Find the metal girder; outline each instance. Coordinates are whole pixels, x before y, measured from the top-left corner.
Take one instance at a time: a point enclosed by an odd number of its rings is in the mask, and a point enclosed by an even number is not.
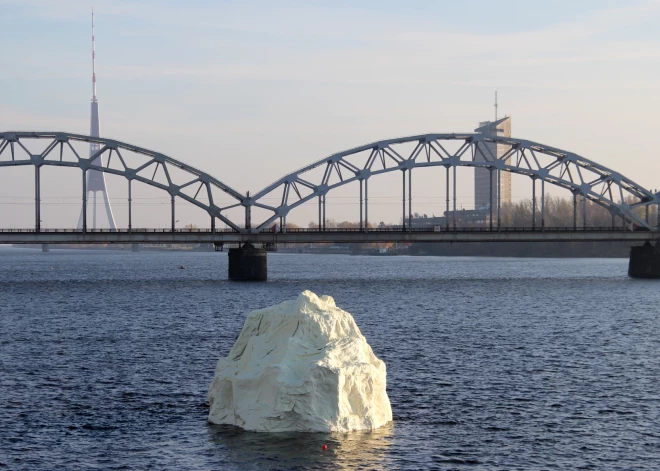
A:
[[[242,231],[241,226],[227,218],[221,211],[225,209],[246,204],[247,198],[212,176],[193,167],[163,154],[115,140],[61,132],[2,132],[0,136],[0,167],[25,165],[74,167],[85,171],[94,170],[122,176],[131,181],[138,181],[165,191],[173,198],[178,197],[204,210],[213,218],[218,218],[236,231]],[[82,157],[70,143],[81,142],[98,144],[100,149],[88,158]],[[220,202],[213,199],[213,188],[217,188],[235,200],[235,203],[221,208]],[[34,140],[44,140],[48,142],[44,150],[37,154],[32,154],[24,144]],[[175,168],[184,171],[185,178],[177,180],[171,175]],[[154,180],[159,169],[164,173],[165,183]],[[65,149],[72,154],[70,160],[62,160]],[[199,199],[200,192],[207,197],[208,204]],[[101,157],[99,166],[92,164],[97,157]],[[113,157],[119,165],[110,167]],[[194,191],[189,194],[183,191],[191,187]],[[207,191],[199,192],[204,186]],[[135,155],[140,155],[139,161]]]
[[[660,232],[613,230],[609,228],[590,228],[585,231],[568,228],[550,228],[546,231],[532,230],[528,228],[504,228],[500,231],[491,231],[486,228],[462,231],[425,229],[421,230],[395,230],[373,228],[367,231],[357,229],[347,230],[328,230],[324,231],[297,229],[275,234],[268,230],[252,233],[223,230],[212,232],[208,229],[198,230],[178,230],[174,232],[168,229],[135,229],[130,231],[123,229],[117,231],[99,230],[84,233],[76,230],[43,230],[39,232],[32,230],[0,230],[0,244],[53,244],[162,243],[217,243],[232,244],[250,242],[255,244],[278,243],[369,243],[402,242],[437,243],[474,242],[480,243],[497,242],[601,242],[624,241],[633,243],[658,242],[660,238]]]
[[[252,201],[264,209],[268,206],[262,201],[281,194],[281,206],[271,208],[272,215],[254,227],[254,231],[261,230],[295,208],[320,196],[324,196],[333,189],[383,173],[427,167],[479,167],[521,174],[546,182],[584,196],[589,200],[604,207],[613,213],[620,214],[628,221],[649,229],[653,229],[645,219],[635,214],[633,209],[660,203],[660,197],[617,172],[573,153],[527,140],[501,137],[493,137],[480,134],[426,134],[379,141],[331,155],[285,176],[254,194]],[[304,181],[307,192],[288,192],[289,183]],[[502,157],[495,156],[489,146],[483,144],[497,144],[505,147]],[[327,166],[322,178],[313,178],[312,171],[322,165]],[[456,149],[452,152],[447,150],[453,142]],[[332,175],[339,177],[332,182]],[[618,187],[611,191],[612,186]]]

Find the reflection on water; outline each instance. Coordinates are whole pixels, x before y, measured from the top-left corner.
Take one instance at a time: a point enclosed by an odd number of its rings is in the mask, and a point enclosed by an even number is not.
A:
[[[385,466],[388,451],[394,440],[394,425],[390,423],[372,432],[328,433],[303,433],[299,432],[283,433],[267,433],[247,432],[234,426],[209,424],[209,438],[215,448],[224,451],[219,456],[226,455],[228,461],[250,469],[267,470],[277,468],[279,464],[288,468],[304,467],[311,469],[319,468],[323,469],[354,470],[368,463],[371,469],[378,469]],[[328,446],[328,450],[321,450],[324,444]]]

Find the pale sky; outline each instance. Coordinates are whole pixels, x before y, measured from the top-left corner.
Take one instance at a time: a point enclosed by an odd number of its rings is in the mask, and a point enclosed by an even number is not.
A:
[[[493,91],[500,90],[500,114],[512,115],[513,135],[572,151],[619,171],[647,188],[660,188],[660,164],[655,141],[660,101],[660,0],[566,0],[362,1],[278,1],[0,0],[2,57],[0,115],[0,130],[56,130],[88,134],[91,91],[90,12],[95,6],[98,91],[101,119],[101,135],[156,150],[205,170],[241,192],[259,190],[282,175],[335,152],[381,139],[431,132],[472,132],[480,120],[493,119]],[[75,227],[80,209],[80,175],[70,169],[45,169],[42,216],[46,227]],[[2,228],[33,226],[33,168],[0,169],[0,216]],[[400,179],[384,176],[380,183],[370,181],[370,222],[400,220]],[[168,227],[168,197],[155,189],[135,190],[134,227]],[[413,212],[442,214],[445,187],[436,183],[441,174],[437,168],[415,182]],[[358,220],[357,200],[340,193],[328,196],[328,217],[340,220]],[[110,177],[107,184],[119,225],[126,226],[126,184],[120,177]],[[459,170],[459,207],[473,206],[473,173]],[[176,215],[182,224],[210,225],[201,211],[182,204]],[[312,204],[289,214],[289,221],[304,225],[316,218],[317,206]],[[514,178],[513,199],[530,198],[527,180]]]

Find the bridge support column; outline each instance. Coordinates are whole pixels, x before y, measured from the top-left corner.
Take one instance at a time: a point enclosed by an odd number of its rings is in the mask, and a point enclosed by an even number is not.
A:
[[[541,230],[543,231],[545,228],[545,191],[544,187],[545,181],[543,178],[541,181]]]
[[[368,233],[368,179],[365,179],[364,182],[365,197],[364,204],[365,217],[364,222],[364,231]]]
[[[93,229],[94,231],[97,227],[96,214],[96,208],[97,204],[96,197],[97,192],[95,190],[93,193]]]
[[[174,194],[171,194],[171,232],[175,232],[176,225],[175,222],[176,222],[175,217],[175,198]]]
[[[497,230],[500,231],[501,225],[501,170],[497,169],[497,177],[498,181],[497,186]]]
[[[131,185],[131,181],[133,181],[129,179],[128,182],[128,232],[131,233],[132,231],[132,200]]]
[[[402,190],[402,228],[405,233],[406,229],[406,169],[403,169],[402,172],[403,177]]]
[[[536,188],[535,179],[536,178],[532,177],[532,229],[535,230],[536,226]]]
[[[449,231],[449,222],[450,202],[450,187],[449,189],[450,181],[450,168],[448,165],[446,168],[446,205],[445,220],[446,230]]]
[[[360,196],[359,201],[360,205],[359,218],[359,228],[361,232],[363,229],[363,180],[361,179],[359,180],[360,188]]]
[[[489,167],[489,230],[492,231],[493,229],[493,169]]]
[[[40,166],[36,164],[35,169],[35,231],[40,232],[41,227],[40,204]]]
[[[408,172],[408,225],[408,229],[412,231],[412,174],[412,168],[410,168]]]
[[[322,231],[325,231],[326,227],[326,195],[322,195]]]
[[[633,278],[660,278],[660,243],[656,242],[655,246],[651,245],[651,243],[647,241],[643,246],[637,246],[631,247],[628,275]]]
[[[251,205],[247,204],[245,206],[245,229],[251,229]],[[250,197],[250,195],[249,190],[246,194],[248,201]]]
[[[228,265],[228,276],[231,281],[267,281],[267,253],[265,249],[257,248],[252,244],[248,242],[237,248],[228,249],[229,264]]]
[[[456,194],[456,182],[457,178],[456,173],[457,167],[455,164],[453,167],[453,230],[456,231],[456,213],[457,209]]]
[[[49,244],[42,244],[41,248],[43,253],[48,253],[50,250]]]
[[[86,169],[83,169],[82,176],[83,174],[83,200],[82,221],[82,225],[83,233],[87,233],[87,178]]]

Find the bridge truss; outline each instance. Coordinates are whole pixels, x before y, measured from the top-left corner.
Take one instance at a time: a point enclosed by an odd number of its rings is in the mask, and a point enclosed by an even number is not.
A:
[[[132,211],[131,182],[136,181],[161,189],[171,196],[171,207],[172,232],[175,228],[175,197],[179,197],[206,211],[211,218],[211,227],[215,230],[215,218],[221,220],[237,232],[244,229],[225,216],[222,212],[243,204],[243,196],[217,179],[191,166],[160,153],[114,140],[81,135],[56,132],[0,132],[0,167],[33,165],[35,169],[35,231],[40,232],[40,169],[44,166],[54,166],[78,168],[82,171],[83,194],[82,199],[82,231],[87,232],[86,210],[87,202],[86,194],[87,172],[98,171],[123,176],[128,180],[128,199],[129,231],[132,226]],[[97,152],[87,158],[71,144],[80,143],[97,143],[99,147]],[[234,202],[224,207],[219,205],[218,191],[230,196]],[[163,181],[155,179],[158,172],[165,177]],[[35,146],[34,141],[45,141],[45,144]],[[42,148],[42,151],[34,152],[35,148]]]
[[[540,211],[540,229],[545,227],[545,183],[552,184],[570,191],[573,195],[574,230],[578,228],[577,217],[578,196],[584,205],[582,226],[586,228],[587,200],[606,208],[615,217],[649,230],[658,230],[649,223],[649,208],[658,209],[660,194],[655,194],[616,172],[576,154],[526,140],[473,134],[429,134],[379,141],[329,156],[285,176],[251,196],[242,194],[215,178],[191,166],[160,153],[114,140],[59,132],[0,132],[0,167],[32,165],[35,170],[35,231],[40,232],[40,169],[44,166],[57,166],[81,169],[84,196],[86,192],[87,171],[98,171],[123,176],[128,180],[129,232],[131,228],[131,182],[136,181],[161,189],[171,196],[172,233],[175,229],[175,196],[207,211],[211,219],[211,232],[215,231],[216,217],[237,232],[250,234],[261,231],[278,221],[285,233],[287,215],[296,208],[311,201],[318,201],[319,231],[324,230],[326,195],[335,189],[354,182],[359,182],[360,229],[368,232],[368,184],[371,177],[390,172],[401,172],[403,230],[412,223],[412,198],[413,170],[431,167],[445,167],[447,213],[451,214],[450,183],[453,179],[453,214],[456,215],[456,168],[461,167],[482,167],[497,176],[490,179],[490,230],[500,229],[501,220],[500,187],[494,192],[493,181],[499,186],[501,172],[510,172],[530,177],[532,185],[533,227],[537,228],[537,183],[541,186]],[[99,150],[88,158],[75,150],[74,143],[98,143]],[[239,222],[226,217],[226,211],[237,207],[244,207],[245,219]],[[252,223],[252,208],[264,210],[268,216],[256,225]],[[86,213],[87,199],[81,195],[83,210],[83,232],[87,232]],[[230,196],[230,204],[221,206],[218,193]],[[158,171],[165,176],[164,180],[154,179]],[[34,141],[40,142],[39,150],[35,151]],[[64,149],[72,157],[64,159]],[[494,151],[496,145],[505,151]],[[456,229],[455,216],[451,226]],[[275,198],[278,204],[268,204]],[[447,217],[447,231],[451,225]]]
[[[501,187],[494,193],[493,180],[500,186],[502,172],[510,172],[531,177],[533,206],[533,227],[536,227],[537,200],[536,195],[537,181],[541,185],[540,220],[541,229],[545,224],[545,184],[549,183],[570,191],[573,195],[574,228],[577,229],[577,205],[579,196],[584,206],[582,226],[586,226],[587,204],[589,200],[607,209],[613,218],[618,216],[626,222],[652,230],[649,220],[649,208],[660,203],[660,197],[617,172],[576,154],[526,140],[501,137],[492,137],[481,134],[428,134],[380,141],[332,155],[285,176],[255,194],[249,200],[250,204],[271,211],[271,216],[256,226],[257,231],[280,219],[285,228],[287,213],[312,199],[318,199],[319,211],[319,228],[324,225],[326,195],[336,188],[357,181],[360,187],[360,227],[368,231],[368,183],[371,178],[384,173],[398,171],[402,173],[402,217],[404,228],[408,219],[408,228],[412,221],[412,170],[430,167],[444,167],[446,171],[446,211],[451,214],[449,188],[453,178],[453,228],[456,229],[456,168],[461,167],[481,167],[491,172],[490,205],[490,230],[501,225]],[[279,195],[281,203],[277,206],[269,206],[261,201]],[[638,208],[644,208],[644,216],[638,215]],[[497,145],[505,151],[493,152]],[[315,172],[320,167],[324,172]],[[496,178],[492,178],[492,172],[496,173]],[[406,182],[409,190],[406,196]],[[408,207],[406,219],[406,199]],[[447,217],[447,230],[450,223]]]

